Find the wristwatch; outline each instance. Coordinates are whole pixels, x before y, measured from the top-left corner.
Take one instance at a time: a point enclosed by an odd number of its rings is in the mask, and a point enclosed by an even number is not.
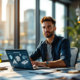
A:
[[[47,60],[46,63],[46,67],[48,67],[49,62]]]

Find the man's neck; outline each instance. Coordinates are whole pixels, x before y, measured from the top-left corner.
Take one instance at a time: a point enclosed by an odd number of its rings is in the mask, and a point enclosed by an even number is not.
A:
[[[54,39],[55,35],[55,33],[52,37],[48,38],[46,38],[48,44],[51,44]]]

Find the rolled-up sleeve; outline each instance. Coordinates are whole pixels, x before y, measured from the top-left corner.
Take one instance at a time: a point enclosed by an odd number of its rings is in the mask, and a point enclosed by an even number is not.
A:
[[[63,39],[63,42],[62,40],[61,45],[60,55],[60,59],[61,59],[65,62],[66,66],[67,67],[71,66],[70,65],[71,54],[70,49],[70,43],[68,39]]]

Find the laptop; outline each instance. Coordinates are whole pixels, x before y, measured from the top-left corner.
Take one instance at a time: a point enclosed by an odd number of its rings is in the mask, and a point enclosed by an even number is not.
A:
[[[43,69],[47,67],[43,67],[33,68],[33,67],[29,58],[29,56],[27,50],[19,49],[13,49],[9,50],[11,49],[7,50],[9,49],[5,50],[7,54],[9,60],[12,67],[16,68],[29,69],[31,70],[36,69]]]

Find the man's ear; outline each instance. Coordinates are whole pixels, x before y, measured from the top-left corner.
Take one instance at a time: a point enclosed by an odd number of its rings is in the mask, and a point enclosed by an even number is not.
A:
[[[54,27],[54,31],[56,31],[56,27]]]

